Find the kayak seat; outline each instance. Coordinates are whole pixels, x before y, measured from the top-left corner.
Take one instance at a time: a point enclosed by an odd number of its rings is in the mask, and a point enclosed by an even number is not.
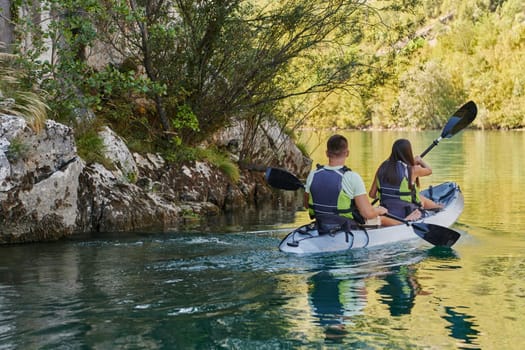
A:
[[[319,235],[329,234],[333,234],[339,231],[344,231],[343,226],[344,225],[338,224],[332,224],[318,223],[318,229]]]

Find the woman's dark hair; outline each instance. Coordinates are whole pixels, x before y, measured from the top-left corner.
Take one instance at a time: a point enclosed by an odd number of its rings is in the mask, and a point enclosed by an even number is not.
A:
[[[348,144],[347,140],[344,136],[337,134],[335,134],[328,139],[327,144],[327,151],[330,156],[334,156],[337,157],[339,156],[348,149]]]
[[[379,173],[382,174],[381,177],[382,182],[389,183],[395,183],[395,179],[400,178],[402,174],[398,174],[397,162],[401,161],[408,165],[408,173],[409,187],[412,188],[412,182],[411,167],[415,165],[415,162],[411,145],[410,141],[406,139],[398,139],[393,143],[392,147],[392,151],[390,157],[381,165]],[[419,178],[417,178],[416,183],[419,187]]]

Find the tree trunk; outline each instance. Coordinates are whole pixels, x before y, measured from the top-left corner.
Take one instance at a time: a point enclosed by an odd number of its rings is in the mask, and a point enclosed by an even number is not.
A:
[[[11,0],[0,0],[0,52],[5,52],[10,53],[13,51],[11,47],[13,42],[14,34],[14,26],[11,20],[12,18],[10,10],[11,8]]]

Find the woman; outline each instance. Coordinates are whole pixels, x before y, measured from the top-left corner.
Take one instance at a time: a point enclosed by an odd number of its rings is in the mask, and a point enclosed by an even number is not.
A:
[[[442,208],[442,205],[436,203],[420,194],[419,184],[419,178],[425,176],[432,175],[432,168],[419,156],[414,157],[411,145],[409,141],[405,139],[397,139],[392,146],[392,152],[389,158],[381,164],[377,171],[369,193],[370,198],[379,198],[381,205],[387,209],[389,213],[410,220],[416,220],[420,218],[422,214],[419,208],[426,209]],[[390,218],[382,217],[381,222],[382,226],[387,226],[400,224],[400,222]]]

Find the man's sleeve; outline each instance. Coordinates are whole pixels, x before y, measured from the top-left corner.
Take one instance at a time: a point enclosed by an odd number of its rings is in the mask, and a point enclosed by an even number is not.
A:
[[[313,180],[313,177],[314,171],[311,171],[307,177],[305,185],[305,191],[306,193],[310,193],[310,187]]]
[[[349,194],[353,198],[357,196],[362,195],[367,193],[364,183],[360,175],[354,172],[346,172],[343,178],[342,186],[343,184],[343,190]]]

